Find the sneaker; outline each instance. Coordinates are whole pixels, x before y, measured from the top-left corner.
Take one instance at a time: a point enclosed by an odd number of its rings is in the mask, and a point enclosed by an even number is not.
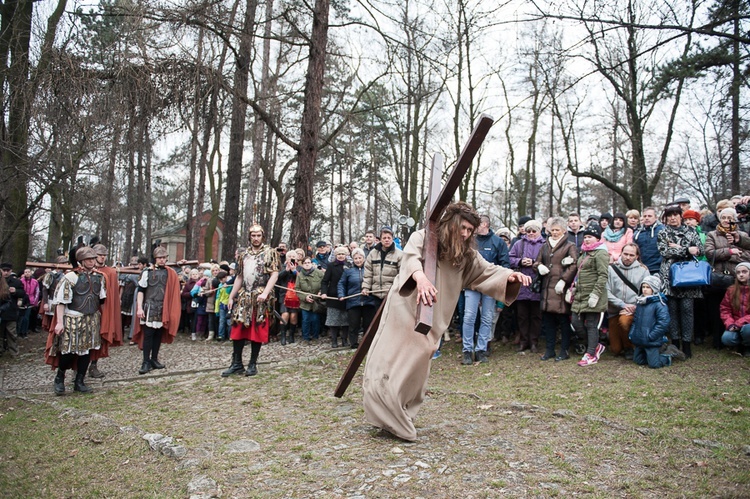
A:
[[[686,360],[686,356],[684,352],[683,352],[674,345],[669,343],[661,354],[676,358],[682,361]]]
[[[578,362],[578,366],[584,367],[585,366],[596,364],[598,360],[595,356],[588,354],[590,353],[585,353],[582,359]]]
[[[433,360],[437,359],[441,356],[441,352],[440,350],[436,350],[436,351],[433,355],[431,359]]]
[[[602,354],[606,349],[606,348],[603,344],[599,343],[596,348],[594,356],[596,357],[597,361],[599,360]]]
[[[555,362],[557,362],[567,360],[570,358],[568,352],[563,350],[556,358],[555,356]]]
[[[486,351],[477,351],[476,356],[477,356],[477,360],[481,363],[488,363],[488,355]]]
[[[467,352],[463,352],[462,366],[463,365],[472,365],[473,363],[473,356],[471,352],[465,351]]]

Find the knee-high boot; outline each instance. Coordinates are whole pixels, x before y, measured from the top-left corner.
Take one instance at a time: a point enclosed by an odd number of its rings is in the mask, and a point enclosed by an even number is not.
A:
[[[160,349],[163,332],[163,329],[154,330],[152,344],[150,362],[150,366],[154,369],[164,369],[166,366],[158,361],[158,357]]]
[[[685,355],[686,359],[690,359],[692,357],[691,342],[683,340],[682,345],[682,350]]]
[[[295,324],[291,324],[290,322],[289,327],[289,332],[288,343],[295,343],[295,337],[297,325]]]
[[[251,341],[251,358],[247,369],[245,373],[246,376],[253,376],[257,374],[257,360],[262,344],[259,342],[255,342]]]
[[[287,332],[289,328],[290,324],[288,322],[280,327],[280,345],[285,346],[287,342]]]
[[[65,371],[69,369],[72,364],[72,360],[74,356],[71,354],[66,354],[60,356],[57,374],[54,380],[54,391],[56,395],[63,395],[65,391],[64,380],[65,382]]]
[[[152,369],[150,361],[151,356],[151,352],[153,347],[154,329],[150,327],[146,326],[143,330],[143,336],[142,365],[138,372],[141,375],[148,373]]]
[[[77,371],[74,384],[74,390],[83,393],[88,393],[92,392],[92,389],[85,385],[84,380],[89,364],[90,359],[89,354],[78,356]]]
[[[341,342],[342,346],[344,347],[348,346],[348,326],[342,326],[340,330]]]
[[[221,373],[221,377],[227,377],[233,374],[241,373],[244,369],[242,358],[242,354],[245,344],[245,340],[233,340],[233,351],[232,362],[229,368]]]

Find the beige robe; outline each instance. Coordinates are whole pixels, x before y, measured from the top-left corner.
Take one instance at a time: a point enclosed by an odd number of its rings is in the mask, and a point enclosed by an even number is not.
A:
[[[405,440],[412,441],[416,439],[416,431],[413,422],[425,396],[432,356],[439,346],[440,339],[448,327],[461,291],[467,289],[475,290],[508,304],[514,301],[521,287],[520,283],[508,283],[507,278],[513,271],[489,263],[475,250],[473,259],[462,270],[444,262],[438,262],[436,281],[437,299],[433,313],[433,326],[427,336],[414,331],[416,312],[416,282],[411,277],[414,272],[423,269],[422,258],[424,230],[413,233],[404,251],[399,273],[389,293],[379,327],[368,354],[364,374],[363,390],[365,415],[369,422]]]

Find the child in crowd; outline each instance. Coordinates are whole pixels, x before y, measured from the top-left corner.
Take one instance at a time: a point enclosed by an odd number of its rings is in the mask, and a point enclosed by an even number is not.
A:
[[[721,338],[723,344],[730,347],[737,347],[744,357],[750,357],[750,262],[741,262],[735,266],[735,283],[728,288],[720,305],[720,317],[726,329]]]
[[[191,305],[192,305],[196,313],[195,320],[195,327],[192,333],[192,340],[195,341],[199,337],[203,339],[207,330],[207,313],[206,309],[207,301],[207,297],[201,293],[206,283],[212,276],[210,270],[206,269],[203,273],[203,277],[197,282],[191,291],[192,301]]]
[[[672,365],[673,355],[685,361],[685,354],[673,345],[669,343],[666,334],[669,328],[670,318],[665,296],[661,292],[661,282],[658,276],[653,275],[645,277],[641,285],[641,293],[637,299],[633,322],[628,336],[635,348],[633,360],[637,365],[647,365],[654,369]]]
[[[215,312],[218,317],[218,330],[217,332],[219,341],[226,341],[228,338],[228,333],[229,329],[228,320],[230,316],[228,310],[228,300],[233,286],[227,284],[229,274],[221,269],[217,275],[219,282],[215,303]]]

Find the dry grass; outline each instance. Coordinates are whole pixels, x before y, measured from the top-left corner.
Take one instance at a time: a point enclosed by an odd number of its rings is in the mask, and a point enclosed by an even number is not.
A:
[[[40,397],[41,403],[14,398],[0,400],[0,491],[10,497],[185,497],[190,478],[201,474],[216,480],[222,497],[344,497],[360,495],[371,497],[549,497],[575,494],[598,497],[750,497],[750,461],[741,446],[750,444],[749,361],[724,352],[699,349],[694,359],[667,369],[651,370],[606,355],[598,365],[579,369],[573,359],[563,363],[541,362],[536,357],[496,348],[488,365],[460,366],[460,346],[451,343],[433,364],[429,396],[417,422],[419,441],[409,445],[368,426],[362,411],[359,377],[341,401],[331,395],[349,356],[337,353],[291,367],[262,369],[259,377],[222,379],[216,373],[139,381],[88,396]],[[171,436],[189,449],[189,466],[153,452],[137,434],[119,430],[124,425]],[[239,439],[253,439],[262,449],[255,454],[228,454],[227,445]]]

